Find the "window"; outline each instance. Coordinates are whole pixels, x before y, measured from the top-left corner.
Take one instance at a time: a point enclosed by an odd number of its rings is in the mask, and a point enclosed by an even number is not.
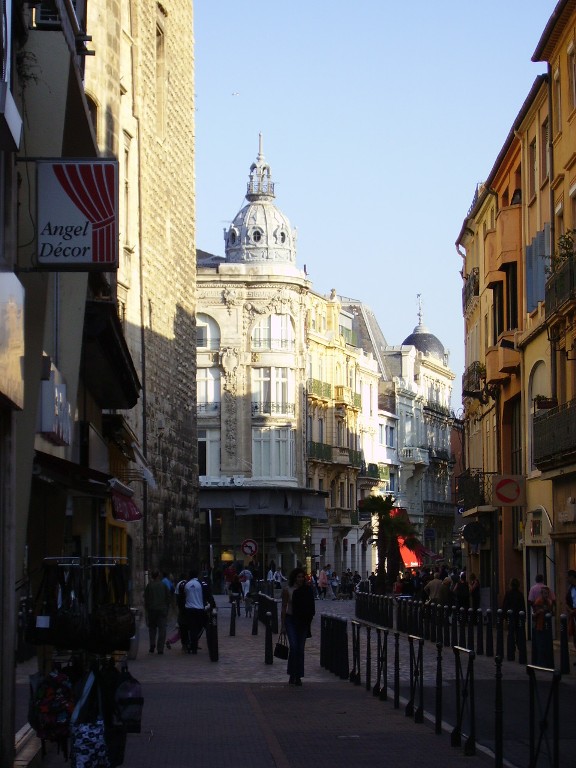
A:
[[[506,282],[506,324],[507,330],[512,330],[518,328],[518,308],[517,263],[511,263],[507,265],[506,273],[507,277]]]
[[[569,91],[569,104],[571,110],[576,108],[576,54],[574,45],[574,41],[569,45],[568,52],[567,63],[568,69]]]
[[[219,369],[213,368],[197,368],[197,409],[199,413],[214,414],[220,412],[220,390],[221,374]]]
[[[386,445],[386,426],[383,424],[379,424],[378,426],[379,444],[382,445]]]
[[[492,320],[493,328],[492,345],[498,344],[497,343],[499,335],[503,332],[504,328],[503,283],[499,281],[495,283],[492,288],[493,292]]]
[[[396,475],[394,472],[390,471],[389,480],[389,488],[390,492],[394,492],[397,490],[397,486]]]
[[[220,346],[220,335],[218,325],[214,319],[203,313],[199,313],[196,318],[196,338],[197,350],[217,350]]]
[[[556,70],[554,74],[553,93],[554,125],[553,128],[556,135],[561,131],[561,121],[562,117],[561,104],[561,83],[559,70]]]
[[[290,415],[295,414],[294,395],[295,388],[294,377],[294,371],[285,367],[262,367],[252,369],[252,410],[254,415],[263,414],[273,415],[277,414]]]
[[[198,452],[199,476],[218,476],[220,472],[220,430],[210,430],[198,429]]]
[[[295,446],[295,431],[289,428],[255,428],[252,432],[253,449],[252,454],[252,468],[254,477],[261,477],[285,479],[295,479],[295,460],[294,456]]]
[[[549,150],[548,145],[549,139],[548,135],[549,125],[548,117],[547,116],[541,126],[540,147],[540,157],[541,179],[542,182],[549,177]]]
[[[263,318],[253,327],[251,338],[252,350],[266,350],[289,351],[294,350],[295,342],[294,327],[291,316],[286,314],[280,315],[274,314]]]
[[[156,128],[158,136],[163,137],[165,130],[165,101],[166,95],[165,88],[166,72],[165,49],[165,40],[164,31],[158,23],[156,29]]]
[[[395,447],[395,426],[386,425],[386,433],[385,437],[386,441],[386,446],[393,448]]]
[[[123,193],[123,208],[124,206],[123,226],[124,230],[122,234],[124,244],[128,246],[130,245],[130,172],[130,154],[131,138],[129,134],[124,133],[123,174],[124,178]]]
[[[537,164],[537,160],[536,139],[534,138],[529,146],[529,198],[531,199],[535,196],[536,192]]]

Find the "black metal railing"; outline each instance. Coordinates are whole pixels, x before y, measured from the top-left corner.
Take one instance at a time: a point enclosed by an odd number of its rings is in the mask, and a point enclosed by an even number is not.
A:
[[[312,441],[307,441],[307,458],[317,459],[329,462],[332,461],[333,450],[331,445]]]
[[[295,411],[295,403],[264,401],[265,402],[252,401],[252,415],[294,415]]]
[[[576,453],[576,398],[568,402],[546,410],[539,411],[534,415],[533,424],[533,440],[534,462],[539,469],[568,464],[572,462]]]

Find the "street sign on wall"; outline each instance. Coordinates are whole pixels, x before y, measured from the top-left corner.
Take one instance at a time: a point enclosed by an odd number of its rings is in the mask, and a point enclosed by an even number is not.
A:
[[[523,475],[495,475],[493,478],[493,483],[492,506],[521,506],[525,505],[525,483]]]

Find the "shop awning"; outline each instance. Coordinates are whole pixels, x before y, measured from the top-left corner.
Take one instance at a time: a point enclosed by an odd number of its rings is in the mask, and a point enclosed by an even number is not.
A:
[[[95,470],[41,451],[36,450],[34,458],[33,475],[35,479],[57,484],[83,494],[100,497],[106,497],[109,492],[109,483],[111,475]]]
[[[111,492],[113,515],[114,519],[125,522],[133,522],[141,520],[143,516],[141,511],[131,497],[113,489]]]
[[[428,549],[418,541],[414,549],[410,549],[406,546],[404,537],[398,536],[398,542],[401,556],[406,568],[411,568],[420,567],[427,560],[431,560],[435,561],[443,558],[442,556]]]

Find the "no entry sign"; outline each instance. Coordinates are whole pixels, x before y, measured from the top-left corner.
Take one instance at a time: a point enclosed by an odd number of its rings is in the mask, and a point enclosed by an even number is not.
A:
[[[244,554],[248,556],[253,556],[257,553],[258,549],[257,542],[253,539],[245,539],[241,545],[241,549]]]

